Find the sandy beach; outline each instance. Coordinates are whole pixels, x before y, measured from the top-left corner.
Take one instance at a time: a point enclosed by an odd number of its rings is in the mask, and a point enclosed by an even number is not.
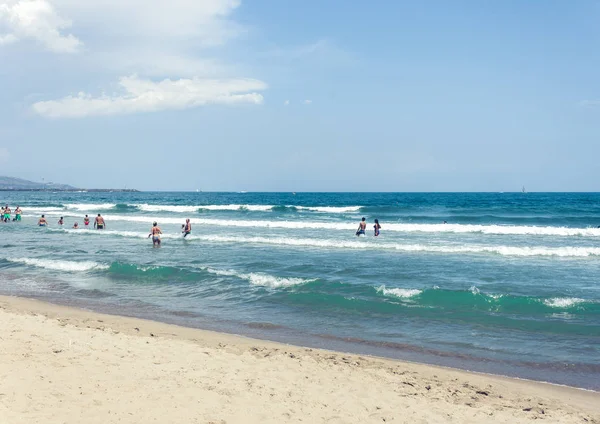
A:
[[[552,423],[600,423],[600,393],[535,382],[478,374],[432,366],[285,345],[231,335],[174,326],[152,321],[100,314],[21,298],[0,297],[0,321],[2,328],[0,354],[0,415],[2,423],[279,423],[295,422],[318,423],[421,423],[444,422],[468,423],[495,422],[517,423],[540,419]]]

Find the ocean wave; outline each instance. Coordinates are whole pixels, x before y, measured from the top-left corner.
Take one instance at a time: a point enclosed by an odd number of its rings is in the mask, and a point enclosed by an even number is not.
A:
[[[279,277],[261,273],[240,273],[230,270],[222,270],[206,267],[202,267],[200,268],[210,273],[221,276],[231,276],[248,281],[253,285],[274,288],[289,287],[304,284],[315,281],[314,279],[305,279],[293,277]]]
[[[85,211],[108,210],[115,208],[118,204],[108,203],[103,203],[99,204],[66,204],[63,206],[67,209],[71,209]]]
[[[316,212],[329,213],[348,213],[357,212],[361,210],[362,206],[345,206],[341,207],[325,206],[293,206],[298,210],[304,210]]]
[[[135,207],[142,211],[149,212],[164,212],[187,213],[191,213],[199,211],[245,211],[260,212],[283,211],[306,211],[328,213],[342,213],[355,212],[360,210],[360,206],[339,207],[319,206],[270,205],[244,204],[201,205],[162,205],[140,204],[130,204],[129,206]]]
[[[384,285],[374,288],[376,292],[387,297],[408,301],[413,305],[450,309],[463,309],[467,306],[477,309],[498,312],[516,312],[520,314],[527,313],[552,313],[556,309],[570,310],[571,312],[582,311],[600,313],[600,304],[582,298],[559,297],[547,298],[491,293],[485,293],[474,286],[466,290],[445,290],[437,288],[423,289],[397,288],[388,288]]]
[[[84,261],[78,262],[72,261],[56,260],[32,258],[6,258],[7,261],[31,266],[53,270],[69,272],[82,272],[94,270],[104,270],[109,268],[110,266],[90,261]]]
[[[389,289],[382,285],[375,290],[380,293],[386,296],[393,296],[401,298],[410,298],[418,295],[422,293],[422,290],[414,289],[391,288]]]
[[[482,254],[495,254],[503,256],[532,257],[551,257],[580,258],[600,256],[600,247],[546,247],[542,246],[532,247],[510,246],[499,245],[495,246],[477,245],[439,245],[417,244],[385,243],[366,241],[348,241],[332,239],[320,239],[281,237],[253,237],[209,235],[191,235],[186,238],[187,241],[203,241],[217,243],[239,243],[277,245],[296,247],[307,247],[336,249],[383,250],[411,253]],[[107,236],[108,235],[144,239],[148,237],[147,233],[128,231],[75,229],[49,228],[49,231],[65,232],[70,234]],[[178,233],[161,235],[163,239],[182,239],[182,235]]]

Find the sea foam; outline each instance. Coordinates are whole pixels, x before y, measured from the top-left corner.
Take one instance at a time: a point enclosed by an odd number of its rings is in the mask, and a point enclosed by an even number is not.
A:
[[[7,258],[7,260],[11,262],[53,270],[69,272],[82,272],[94,270],[101,270],[108,269],[109,266],[95,262],[87,261],[76,262],[72,261],[56,260],[32,258]]]
[[[391,288],[386,288],[384,284],[376,289],[380,293],[386,296],[391,296],[401,298],[410,298],[418,295],[422,293],[422,290],[416,289]]]
[[[288,287],[298,285],[305,284],[316,280],[313,279],[305,279],[293,277],[279,277],[261,273],[240,273],[230,270],[222,270],[203,267],[203,269],[213,274],[221,276],[231,276],[245,280],[256,286],[262,286],[274,288]]]

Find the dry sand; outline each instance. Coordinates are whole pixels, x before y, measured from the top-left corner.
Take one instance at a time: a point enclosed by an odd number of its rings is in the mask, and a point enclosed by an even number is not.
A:
[[[315,423],[478,423],[497,422],[516,423],[540,420],[550,423],[600,423],[600,393],[404,362],[284,345],[225,334],[179,327],[150,321],[106,315],[19,298],[0,297],[0,423],[285,423],[292,422]]]

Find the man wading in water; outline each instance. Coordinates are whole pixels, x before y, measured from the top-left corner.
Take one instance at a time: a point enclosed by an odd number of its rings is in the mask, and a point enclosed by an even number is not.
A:
[[[356,236],[365,235],[366,225],[366,219],[363,217],[361,222],[359,224],[358,231],[357,229]]]
[[[105,222],[103,217],[101,217],[101,214],[97,214],[99,215],[95,218],[94,225],[94,227],[99,230],[104,229],[105,227]]]

